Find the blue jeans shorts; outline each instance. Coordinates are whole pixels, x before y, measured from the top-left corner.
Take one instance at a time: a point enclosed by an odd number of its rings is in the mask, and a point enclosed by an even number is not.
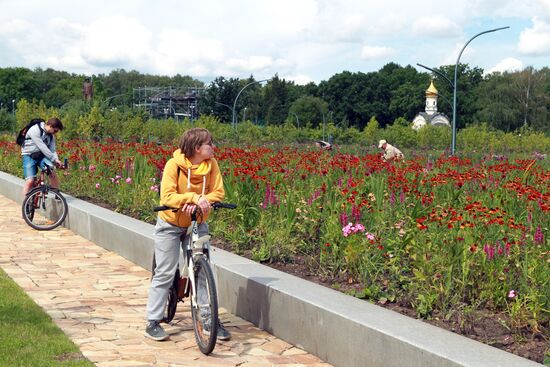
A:
[[[55,167],[53,163],[48,159],[44,157],[38,161],[33,159],[30,155],[22,155],[23,163],[23,171],[25,180],[31,179],[37,176],[38,168],[39,167],[43,170],[46,166],[49,166],[51,170]]]

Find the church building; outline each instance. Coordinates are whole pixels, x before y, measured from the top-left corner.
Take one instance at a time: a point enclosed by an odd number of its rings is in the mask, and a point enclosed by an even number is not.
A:
[[[449,119],[446,115],[437,111],[437,106],[438,92],[434,85],[432,80],[430,85],[426,92],[426,99],[425,112],[420,112],[414,119],[412,125],[413,129],[417,130],[424,126],[428,124],[435,126],[439,126],[443,125],[447,126],[451,126]]]

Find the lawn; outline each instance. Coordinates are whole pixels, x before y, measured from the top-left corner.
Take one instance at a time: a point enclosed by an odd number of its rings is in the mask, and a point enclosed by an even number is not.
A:
[[[47,314],[27,296],[23,290],[9,278],[4,271],[0,269],[0,366],[95,366],[83,356],[76,345],[58,328]]]

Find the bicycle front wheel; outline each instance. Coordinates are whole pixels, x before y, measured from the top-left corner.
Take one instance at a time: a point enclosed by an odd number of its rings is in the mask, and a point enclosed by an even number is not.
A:
[[[68,206],[65,198],[58,190],[46,190],[40,186],[30,191],[24,198],[22,206],[22,216],[28,225],[37,230],[50,230],[55,228],[62,224],[68,213]]]
[[[194,265],[195,297],[191,297],[191,311],[196,341],[202,353],[206,355],[210,354],[214,349],[216,342],[218,326],[218,306],[216,288],[213,274],[210,265],[206,259],[201,256]]]

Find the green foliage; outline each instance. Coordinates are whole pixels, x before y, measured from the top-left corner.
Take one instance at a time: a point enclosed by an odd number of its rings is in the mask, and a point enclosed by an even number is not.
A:
[[[445,126],[438,126],[426,125],[418,130],[417,134],[417,147],[423,147],[441,150],[447,149],[451,140],[452,131],[449,127]]]
[[[381,138],[385,139],[393,145],[399,147],[411,148],[417,146],[417,133],[411,128],[407,126],[398,125],[394,124],[385,128],[381,134]]]
[[[507,133],[490,127],[486,124],[479,124],[460,130],[457,134],[457,149],[466,152],[478,151],[498,154],[516,152],[528,152],[537,151],[541,153],[550,151],[550,138],[539,132],[534,132],[529,129],[523,129],[518,132],[513,132]]]
[[[12,113],[9,113],[7,109],[1,107],[0,112],[0,132],[10,132],[14,133],[15,131],[16,124],[16,120]]]
[[[379,124],[375,117],[373,115],[366,126],[363,131],[363,137],[368,145],[374,145],[378,143],[380,133]]]
[[[323,121],[323,113],[325,116],[328,112],[328,104],[320,98],[311,96],[302,96],[292,103],[289,109],[289,119],[295,120],[296,115],[299,119],[294,123],[300,122],[301,127],[310,126],[316,127],[322,125]]]

